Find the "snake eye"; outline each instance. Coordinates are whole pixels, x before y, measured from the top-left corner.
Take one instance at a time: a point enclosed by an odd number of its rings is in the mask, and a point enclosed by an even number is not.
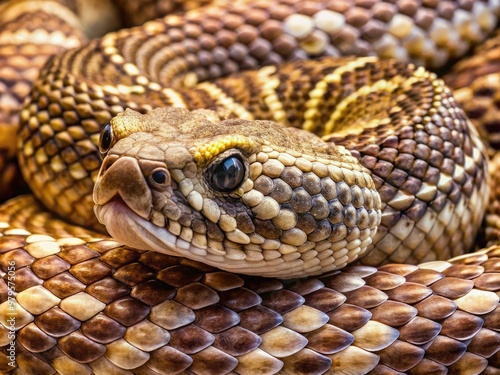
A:
[[[161,168],[157,169],[152,173],[149,176],[151,183],[158,187],[164,187],[170,184],[170,175],[165,169]]]
[[[233,155],[224,159],[214,166],[209,177],[209,185],[215,190],[221,192],[229,192],[239,188],[245,177],[245,166],[239,155]]]
[[[113,132],[110,123],[109,123],[107,124],[106,124],[102,131],[100,135],[99,144],[99,149],[102,154],[104,154],[108,152],[111,146],[113,138]]]

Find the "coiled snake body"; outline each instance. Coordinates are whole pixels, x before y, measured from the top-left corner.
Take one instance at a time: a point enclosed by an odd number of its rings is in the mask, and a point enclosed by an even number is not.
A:
[[[458,373],[495,373],[500,366],[499,248],[494,247],[448,261],[442,260],[471,250],[488,201],[487,153],[471,124],[441,80],[421,67],[373,57],[298,61],[213,79],[244,69],[307,57],[343,53],[369,54],[371,46],[383,57],[413,58],[416,53],[415,30],[435,36],[434,55],[420,53],[417,62],[443,63],[442,50],[453,57],[465,48],[450,36],[440,42],[439,17],[425,26],[422,12],[408,1],[399,3],[399,15],[385,2],[370,2],[360,7],[324,2],[269,1],[226,5],[222,3],[115,33],[53,57],[43,69],[22,111],[17,152],[24,176],[39,200],[66,219],[95,229],[87,230],[47,215],[30,196],[13,199],[2,206],[0,246],[3,277],[0,317],[3,352],[1,370],[32,374],[181,373]],[[428,1],[423,9],[455,21],[468,16],[468,36],[474,40],[493,28],[498,8],[486,9],[487,3],[438,5]],[[17,25],[32,19],[21,3],[5,7]],[[361,38],[348,43],[352,24],[364,30]],[[31,2],[57,20],[56,12],[44,3]],[[389,36],[376,28],[384,19],[391,31]],[[97,218],[115,239],[103,238]],[[361,256],[364,264],[338,270]],[[391,40],[397,36],[405,43],[391,50]],[[282,281],[242,274],[296,279]],[[368,11],[375,18],[361,22]],[[401,263],[372,267],[390,261]],[[323,274],[320,278],[298,278]]]

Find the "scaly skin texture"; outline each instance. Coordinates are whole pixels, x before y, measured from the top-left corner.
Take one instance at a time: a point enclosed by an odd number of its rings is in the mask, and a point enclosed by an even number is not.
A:
[[[342,119],[331,126],[339,129],[335,144],[309,135],[305,140],[302,132],[292,132],[271,121],[220,120],[216,113],[170,109],[157,109],[145,116],[129,110],[111,120],[112,144],[93,191],[97,217],[117,240],[140,249],[150,249],[191,258],[234,272],[286,278],[318,274],[341,268],[366,253],[363,263],[378,265],[389,259],[409,263],[446,258],[468,251],[483,215],[487,198],[485,160],[480,151],[482,146],[463,118],[453,118],[454,107],[447,109],[440,103],[448,103],[445,90],[430,80],[430,75],[421,69],[400,70],[398,89],[391,93],[391,85],[384,80],[398,68],[392,62],[344,60],[336,71],[326,74],[331,67],[326,59],[318,63],[327,67],[316,83],[314,69],[318,62],[297,63],[280,69],[288,78],[298,71],[307,72],[312,87],[319,87],[339,75],[339,70],[348,71],[354,63],[363,79],[346,74],[345,82],[358,81],[361,88],[371,81],[386,83],[378,87],[381,100],[365,100],[373,91],[360,89],[353,98],[356,87],[332,94],[324,92],[331,102],[323,101],[322,108],[336,108],[330,117]],[[248,174],[237,187],[222,193],[210,186],[210,179],[218,163],[233,155],[239,155]],[[417,88],[419,92],[437,91],[442,99],[430,122],[423,124],[415,119],[435,94],[420,96],[411,88]],[[403,100],[411,97],[415,106],[397,112],[391,98]],[[151,174],[160,171],[165,174],[164,184],[156,183]],[[366,170],[339,143],[351,146]],[[395,167],[388,173],[385,165],[394,153]],[[349,119],[347,113],[356,113],[355,120],[366,121],[366,127]],[[391,128],[383,127],[384,117],[392,116]],[[294,105],[300,109],[302,101],[295,91]],[[256,102],[270,103],[265,98],[256,98]],[[382,215],[384,222],[374,236]],[[227,80],[236,83],[241,79],[237,76]],[[377,72],[372,79],[369,74],[376,66]],[[437,165],[445,167],[437,176]],[[448,124],[437,131],[439,123]],[[374,157],[376,147],[379,158]]]
[[[214,2],[213,0],[140,0],[136,1],[118,0],[113,0],[122,15],[124,21],[124,25],[128,27],[141,25],[146,22],[156,18],[164,17],[176,13],[182,13],[194,9],[196,9]]]
[[[0,131],[2,135],[0,139],[0,175],[2,182],[0,189],[0,201],[17,193],[22,185],[17,169],[17,164],[14,158],[16,150],[14,140],[19,127],[19,114],[22,103],[29,93],[33,81],[37,78],[40,69],[51,55],[79,45],[86,41],[85,36],[74,26],[79,21],[69,9],[65,9],[64,15],[59,13],[63,18],[57,17],[51,12],[51,8],[36,2],[0,4],[0,54],[2,58],[0,65]],[[24,6],[31,6],[32,12],[26,12]],[[47,31],[39,29],[40,24],[45,24]]]
[[[27,0],[26,1],[4,2],[0,3],[0,131],[0,176],[2,183],[0,187],[0,201],[19,193],[25,184],[20,177],[15,158],[16,146],[14,140],[19,127],[19,114],[24,100],[29,93],[33,82],[38,76],[40,70],[50,56],[81,45],[87,41],[87,36],[99,36],[119,27],[116,14],[107,0],[90,1],[65,0],[61,1]],[[100,24],[95,24],[93,19],[99,13]]]
[[[153,110],[147,117],[129,110],[110,121],[117,143],[109,150],[94,189],[95,213],[113,237],[122,242],[140,249],[150,249],[178,256],[184,256],[224,269],[240,273],[287,278],[319,274],[343,267],[363,254],[371,243],[381,216],[381,200],[369,174],[348,151],[331,143],[322,143],[320,139],[304,138],[302,132],[292,132],[270,121],[221,120],[216,112],[204,110],[190,112],[175,108]],[[210,186],[211,176],[223,159],[236,157],[241,161],[244,175],[240,183],[230,190],[221,192]],[[162,175],[163,183],[154,181],[154,173]]]
[[[500,310],[498,294],[500,290],[500,249],[495,247],[447,262],[443,261],[414,265],[391,264],[378,268],[363,266],[349,267],[330,276],[284,281],[226,273],[199,263],[150,251],[138,251],[89,231],[83,239],[81,229],[49,216],[31,197],[21,197],[11,201],[0,210],[0,221],[8,219],[13,226],[27,221],[37,233],[49,227],[55,236],[32,235],[24,229],[15,229],[6,222],[0,222],[0,263],[5,276],[0,282],[6,300],[9,263],[16,263],[16,302],[0,304],[0,321],[4,343],[9,329],[8,314],[14,310],[17,324],[16,349],[17,366],[26,374],[112,374],[127,370],[134,374],[225,373],[254,374],[258,373],[335,374],[399,373],[418,374],[496,374],[500,366]],[[0,360],[0,371],[10,371],[7,342]]]
[[[490,175],[492,175],[490,197],[490,203],[487,207],[484,223],[485,223],[484,235],[487,245],[496,244],[500,236],[500,173],[497,172],[500,170],[500,154],[497,154],[490,160],[489,165]]]
[[[381,62],[373,57],[358,60],[346,59],[296,63],[245,73],[212,83],[202,83],[193,89],[146,89],[135,87],[136,93],[124,93],[122,102],[115,101],[114,111],[130,107],[147,112],[152,101],[160,95],[164,104],[192,108],[207,108],[223,106],[225,115],[242,118],[274,119],[288,125],[302,128],[327,137],[330,142],[347,146],[370,172],[383,204],[382,224],[370,249],[376,248],[365,261],[374,266],[388,260],[414,263],[425,260],[444,259],[462,253],[470,248],[483,215],[487,198],[486,167],[482,144],[440,80],[424,70],[392,62]],[[82,120],[83,127],[65,126],[61,119],[50,119],[52,127],[42,126],[34,131],[24,128],[19,142],[26,142],[20,154],[25,176],[35,187],[44,183],[44,190],[35,190],[45,204],[58,208],[58,214],[89,224],[95,222],[91,192],[95,182],[85,177],[85,168],[92,169],[96,179],[101,158],[92,142],[84,135],[85,128],[95,132],[99,127],[90,120]],[[277,215],[270,207],[286,206],[289,200],[311,200],[311,207],[301,208],[293,206],[290,211],[299,214],[300,230],[312,238],[304,246],[320,242],[330,236],[330,226],[336,226],[335,206],[329,207],[330,193],[316,203],[316,188],[298,191],[302,183],[297,185],[284,175],[280,180],[294,190],[289,197],[267,197],[269,216],[252,214],[238,230],[248,234],[255,231],[265,239],[279,239],[284,226],[269,222]],[[365,242],[359,247],[353,244],[351,256],[340,254],[335,257],[341,267],[367,249],[365,230],[352,223],[340,230],[348,241],[358,239]],[[71,124],[71,116],[103,117],[102,111],[91,112],[92,105],[96,106],[103,101],[96,99],[61,114]],[[57,110],[47,102],[41,106],[30,106],[41,111],[32,124]],[[60,62],[52,67],[54,73],[45,72],[47,81],[56,81],[61,71]],[[342,205],[346,216],[355,209],[348,198]],[[184,226],[191,234],[193,216],[186,214]],[[46,100],[44,94],[35,92],[32,100],[42,103]],[[271,148],[279,139],[270,133],[267,137]],[[263,173],[258,190],[267,195]],[[82,92],[76,100],[81,101],[92,97]],[[76,99],[68,97],[61,100],[69,105]],[[222,232],[215,241],[221,243],[226,239]],[[51,181],[54,171],[59,171],[57,181]],[[405,106],[406,99],[411,97],[412,105]],[[307,214],[315,204],[317,212]],[[67,171],[64,162],[73,162]],[[40,139],[46,139],[44,146],[40,147]],[[75,176],[80,178],[77,184],[72,183]],[[231,211],[244,213],[236,207]],[[341,234],[334,242],[345,238]],[[316,180],[327,176],[315,175]],[[333,216],[326,222],[329,211]],[[316,229],[323,234],[310,233]],[[346,251],[343,247],[331,250]],[[240,90],[250,86],[250,91]],[[301,87],[292,91],[289,87]]]
[[[172,103],[177,106],[180,98],[173,90],[243,70],[285,61],[327,55],[334,56],[342,54],[367,55],[377,53],[384,58],[393,57],[439,67],[453,56],[459,56],[475,40],[481,40],[495,25],[498,8],[488,9],[483,2],[462,2],[439,6],[438,2],[431,2],[421,10],[412,2],[403,1],[397,6],[374,2],[362,7],[336,1],[265,1],[217,2],[212,6],[148,23],[142,27],[110,34],[83,47],[58,56],[44,69],[21,116],[23,124],[18,142],[18,154],[25,178],[36,196],[50,209],[78,224],[89,225],[93,218],[88,208],[92,205],[91,194],[100,163],[96,144],[101,127],[112,117],[128,108],[145,111]],[[196,95],[186,102],[190,109],[209,104]],[[35,149],[48,149],[36,155]],[[472,14],[464,23],[464,14]]]
[[[500,146],[500,132],[499,111],[500,96],[499,92],[500,82],[500,63],[499,59],[500,45],[500,34],[497,34],[479,47],[477,49],[474,55],[457,63],[449,73],[444,78],[447,84],[453,89],[458,103],[464,110],[473,123],[477,126],[481,135],[491,146],[496,151]]]
[[[188,260],[131,249],[79,227],[68,229],[67,224],[43,212],[31,198],[21,198],[1,207],[2,231],[0,242],[3,310],[9,312],[12,305],[18,314],[17,360],[19,373],[131,373],[218,372],[255,373],[259,371],[294,373],[396,373],[496,373],[499,367],[498,300],[498,248],[486,250],[458,261],[458,267],[442,262],[422,266],[392,265],[381,268],[356,267],[323,278],[289,282],[228,274]],[[268,1],[249,4],[231,2],[231,13],[220,3],[206,13],[170,17],[133,32],[120,32],[56,60],[46,70],[50,77],[35,86],[39,93],[26,108],[24,137],[29,133],[31,144],[26,147],[31,169],[52,177],[64,186],[50,185],[48,189],[60,197],[57,205],[68,212],[86,213],[77,209],[81,195],[88,194],[88,175],[96,176],[96,146],[99,127],[125,106],[148,110],[130,102],[119,101],[146,86],[157,100],[178,100],[177,92],[154,85],[166,81],[177,88],[245,68],[295,58],[338,53],[359,54],[372,53],[440,66],[451,56],[458,56],[472,41],[482,39],[495,22],[497,9],[487,10],[483,1],[440,2],[427,0],[422,8],[412,1],[402,1],[396,5],[371,1],[353,4],[338,0],[327,5],[345,18],[336,18],[335,29],[325,40],[325,22],[303,34],[300,25],[327,3],[288,1],[277,7]],[[3,353],[8,354],[9,321],[1,320]],[[16,261],[16,290],[8,284],[10,261]],[[32,236],[23,229],[10,229],[27,224],[32,233],[51,233],[49,237]],[[43,145],[43,153],[29,155],[32,145]],[[9,291],[18,293],[15,305],[9,304]],[[47,126],[48,121],[60,131],[54,138]],[[204,91],[216,96],[215,86],[206,85]],[[86,317],[82,305],[98,315]],[[35,189],[40,196],[47,187],[43,183]],[[63,333],[57,329],[62,321],[68,322]],[[13,369],[5,355],[5,372]],[[92,142],[85,141],[86,132],[92,133]],[[83,151],[82,164],[74,150]],[[127,83],[123,78],[130,74],[134,78]],[[385,146],[396,150],[393,140]],[[472,39],[462,42],[457,35]],[[296,18],[295,11],[307,16]]]

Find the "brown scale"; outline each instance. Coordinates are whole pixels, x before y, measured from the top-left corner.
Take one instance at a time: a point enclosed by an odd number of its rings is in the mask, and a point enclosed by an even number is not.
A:
[[[132,251],[111,240],[95,238],[86,243],[73,237],[59,238],[59,252],[49,255],[42,249],[51,238],[31,236],[15,229],[3,228],[0,240],[0,270],[6,274],[11,254],[16,253],[16,283],[18,299],[16,321],[20,324],[16,341],[17,366],[23,371],[42,374],[67,371],[115,371],[126,368],[136,373],[147,371],[163,374],[186,370],[193,373],[207,372],[253,372],[265,367],[275,372],[320,373],[337,369],[354,373],[396,373],[420,374],[430,371],[460,373],[464,370],[487,374],[495,372],[499,364],[500,337],[498,330],[500,281],[498,277],[500,249],[495,247],[448,262],[425,266],[391,264],[378,268],[354,266],[325,277],[283,281],[230,274],[193,262],[156,253]],[[56,298],[50,281],[69,272],[77,277],[64,283],[77,286]],[[99,274],[99,279],[84,279],[79,269],[83,259],[112,272]],[[68,302],[77,295],[90,301],[86,308],[94,314],[83,322],[79,311],[68,308]],[[57,219],[51,218],[69,236],[75,228]],[[57,272],[46,273],[45,260],[60,264]],[[5,350],[1,360],[1,371],[10,371]],[[38,217],[37,209],[28,199],[34,217]],[[41,305],[33,299],[46,292]],[[0,310],[8,307],[5,294]],[[23,209],[23,200],[18,200],[19,210]],[[5,278],[0,281],[6,291]],[[30,280],[39,280],[34,286]]]
[[[135,2],[131,2],[120,0],[114,0],[113,3],[115,3],[125,21],[125,25],[129,27],[132,26],[142,25],[143,23],[152,19],[163,17],[169,14],[184,12],[191,9],[195,9],[211,3],[211,0],[163,0],[159,1],[155,0],[144,0]]]

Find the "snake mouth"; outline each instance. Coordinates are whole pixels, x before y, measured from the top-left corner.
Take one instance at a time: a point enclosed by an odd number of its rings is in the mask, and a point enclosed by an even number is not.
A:
[[[187,258],[210,266],[228,271],[251,275],[269,276],[275,276],[276,269],[272,270],[268,273],[262,270],[266,265],[264,261],[248,262],[244,260],[232,259],[220,254],[216,255],[211,253],[207,250],[196,246],[180,238],[169,231],[164,227],[159,227],[135,213],[125,202],[118,197],[100,205],[94,207],[95,213],[101,223],[105,225],[108,232],[114,239],[126,245],[140,250],[155,251],[168,255]],[[302,265],[293,267],[287,267],[282,273],[285,278],[297,277],[302,270]]]
[[[164,227],[160,227],[145,219],[136,213],[118,195],[102,205],[95,205],[94,210],[97,217],[100,222],[105,225],[107,230],[112,237],[128,246],[134,247],[143,250],[154,250],[168,255],[179,256],[185,256],[192,259],[200,261],[205,261],[208,253],[207,250],[197,247],[173,234],[169,230]]]

